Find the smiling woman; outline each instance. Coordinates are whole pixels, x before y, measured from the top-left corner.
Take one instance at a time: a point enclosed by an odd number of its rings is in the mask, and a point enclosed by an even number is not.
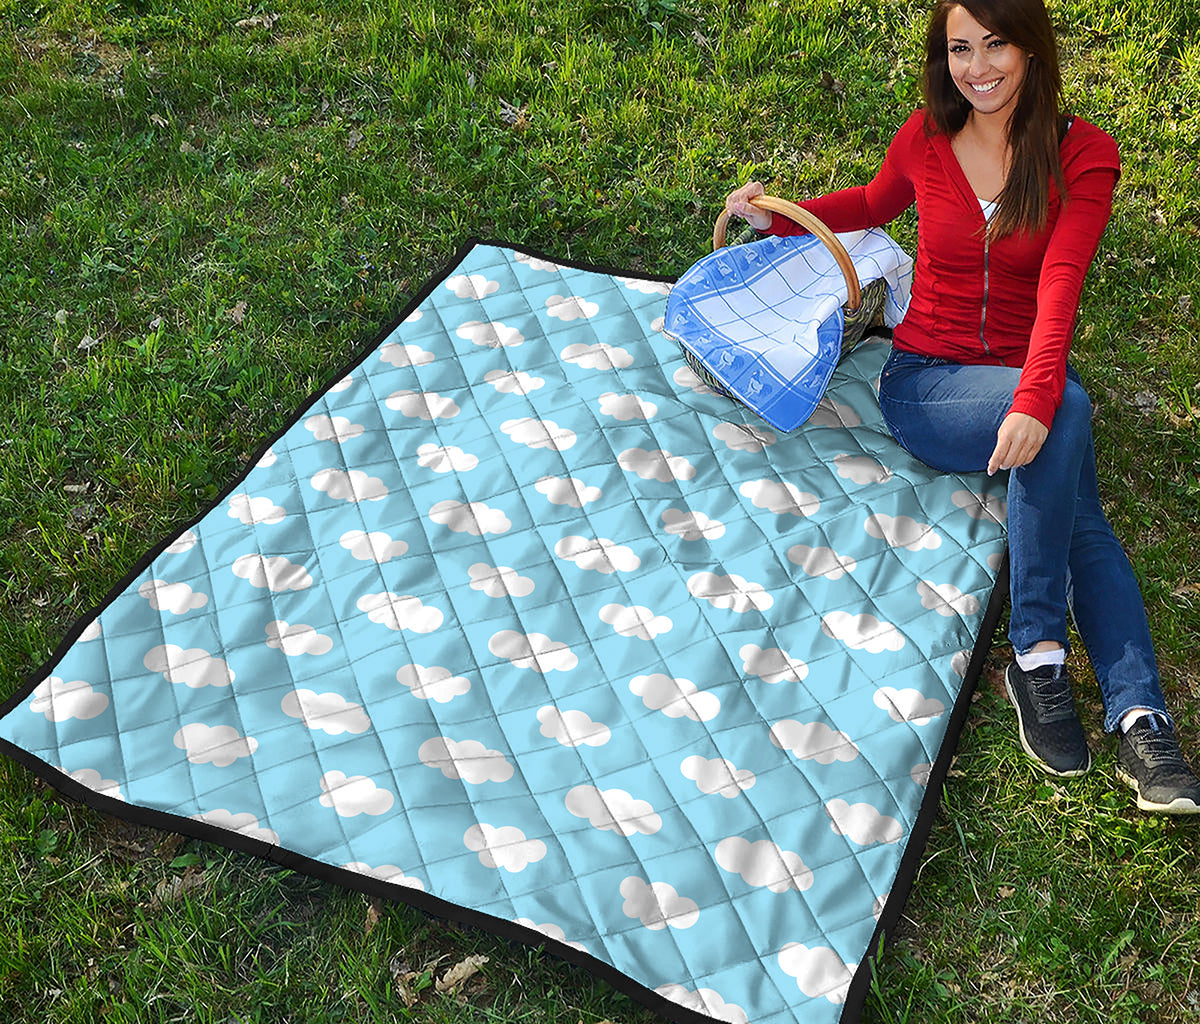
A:
[[[1121,165],[1115,141],[1099,128],[1064,113],[1055,35],[1042,0],[940,0],[927,25],[923,87],[925,105],[901,126],[874,181],[799,204],[837,233],[884,225],[916,203],[919,241],[910,306],[894,333],[894,348],[881,374],[879,402],[892,434],[913,456],[946,472],[1007,471],[1011,614],[1009,632],[1016,656],[1006,673],[1006,690],[1016,708],[1021,747],[1047,774],[1060,777],[1083,776],[1094,760],[1076,709],[1066,665],[1068,611],[1072,614],[1100,684],[1107,731],[1119,733],[1117,777],[1135,790],[1141,810],[1175,814],[1200,814],[1200,780],[1183,757],[1165,704],[1142,597],[1132,569],[1100,506],[1091,429],[1091,402],[1068,359],[1083,282],[1110,216]],[[800,225],[751,205],[764,187],[752,181],[727,196],[726,210],[777,236],[804,233]]]

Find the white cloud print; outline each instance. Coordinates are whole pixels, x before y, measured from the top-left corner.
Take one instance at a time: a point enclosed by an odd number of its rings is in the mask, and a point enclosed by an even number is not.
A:
[[[484,381],[489,384],[502,394],[513,394],[526,395],[545,386],[545,378],[537,377],[523,371],[494,369],[488,371],[484,376]]]
[[[152,608],[158,611],[166,611],[176,615],[181,615],[204,606],[208,601],[208,595],[194,590],[185,582],[172,583],[161,579],[152,579],[142,583],[138,589],[138,594],[149,602]]]
[[[426,442],[418,447],[417,452],[419,465],[440,474],[451,472],[468,472],[476,468],[479,462],[478,457],[452,445],[442,446]]]
[[[258,747],[258,741],[253,737],[241,735],[236,728],[227,725],[211,726],[198,722],[186,724],[175,733],[173,741],[176,748],[185,750],[188,762],[195,764],[211,764],[217,767],[228,767],[240,758],[252,755]]]
[[[554,552],[558,558],[575,563],[580,569],[594,571],[607,575],[617,572],[630,572],[640,567],[642,561],[629,547],[618,544],[607,538],[591,538],[575,535],[571,535],[560,539],[555,545]]]
[[[164,554],[178,554],[188,552],[198,541],[198,536],[193,530],[189,529],[179,535],[171,545],[164,549]]]
[[[224,660],[214,656],[202,648],[184,649],[174,644],[163,644],[152,648],[144,655],[143,664],[149,671],[161,673],[171,684],[183,684],[193,689],[209,686],[223,687],[229,685],[237,676]]]
[[[598,304],[580,296],[574,295],[564,296],[556,294],[548,297],[545,302],[548,315],[565,322],[569,322],[579,319],[588,319],[596,315],[599,310]]]
[[[778,721],[770,730],[769,735],[772,744],[793,754],[798,760],[813,760],[822,765],[855,760],[859,755],[859,749],[849,736],[818,721],[803,723],[790,719]]]
[[[828,636],[844,643],[850,648],[876,654],[886,651],[898,651],[905,646],[905,638],[893,624],[878,619],[867,613],[857,615],[844,611],[834,611],[822,616],[822,631]]]
[[[482,502],[462,502],[450,499],[435,503],[428,512],[430,520],[457,533],[466,533],[477,537],[486,534],[501,534],[506,532],[512,527],[512,522],[502,510],[493,508]]]
[[[677,1004],[728,1024],[749,1024],[749,1019],[744,1009],[739,1005],[726,1002],[719,992],[711,988],[701,987],[691,991],[679,983],[670,983],[658,986],[654,992]]]
[[[346,776],[342,771],[326,771],[319,780],[321,792],[319,799],[321,806],[334,809],[340,817],[354,817],[360,814],[378,816],[390,810],[395,801],[394,795],[385,788],[378,786],[370,777],[363,775]]]
[[[330,467],[320,470],[310,480],[312,488],[327,494],[331,498],[356,503],[362,501],[378,501],[385,497],[390,491],[381,479],[374,477],[360,470],[352,470],[346,471]]]
[[[917,585],[917,592],[925,609],[932,610],[945,617],[975,615],[980,609],[980,604],[977,598],[970,594],[965,593],[951,583],[936,584],[929,580],[921,580]]]
[[[827,393],[821,400],[805,425],[812,427],[854,427],[861,425],[861,419],[851,406],[834,401]]]
[[[763,648],[753,643],[747,643],[738,650],[743,662],[742,667],[743,671],[756,675],[766,682],[773,685],[783,681],[796,682],[804,681],[809,671],[807,664],[801,659],[793,657],[780,648]]]
[[[521,252],[515,252],[514,257],[517,262],[524,264],[531,270],[552,273],[558,272],[560,268],[558,264]]]
[[[454,418],[461,412],[460,406],[451,398],[435,392],[420,392],[407,389],[401,389],[391,394],[385,401],[386,406],[391,410],[400,412],[404,417],[427,421]]]
[[[387,591],[365,594],[357,599],[356,607],[367,614],[370,621],[396,631],[408,630],[416,633],[427,634],[439,628],[445,619],[442,611],[436,607],[424,605],[419,598],[411,595],[398,595]]]
[[[427,365],[436,359],[434,354],[421,349],[418,345],[389,342],[380,347],[379,354],[380,360],[391,365],[401,368]]]
[[[217,808],[189,816],[193,819],[273,845],[279,845],[279,837],[273,830],[260,825],[258,818],[250,812],[236,813],[224,808]]]
[[[614,392],[607,392],[600,395],[598,402],[602,414],[616,419],[622,422],[639,419],[646,420],[653,418],[658,410],[658,405],[635,394],[618,394]]]
[[[913,552],[925,549],[933,550],[941,545],[941,537],[929,524],[923,523],[904,515],[892,517],[882,513],[869,515],[864,524],[864,529],[872,537],[886,541],[891,547],[902,547]]]
[[[552,420],[542,420],[530,417],[507,419],[501,425],[501,430],[515,442],[536,450],[545,448],[555,451],[564,451],[573,447],[577,440],[576,434],[571,430],[558,424]]]
[[[373,867],[365,862],[356,861],[343,864],[342,868],[392,884],[414,889],[425,892],[425,884],[418,878],[405,875],[402,869],[395,865],[384,864],[377,867]]]
[[[830,547],[812,547],[801,543],[788,548],[787,557],[792,563],[797,565],[808,575],[814,577],[823,577],[831,581],[839,579],[847,572],[854,572],[857,568],[857,562],[853,557],[839,554]]]
[[[671,289],[671,283],[619,276],[615,279],[629,289],[644,294],[668,295]]]
[[[859,485],[878,484],[888,482],[893,476],[891,469],[866,456],[853,456],[848,453],[842,453],[835,456],[833,461],[838,475]]]
[[[251,496],[243,491],[230,496],[227,501],[229,517],[236,519],[244,525],[273,525],[282,521],[286,515],[285,509],[275,504],[271,498],[264,496]]]
[[[68,771],[64,768],[59,768],[64,774],[88,788],[98,793],[126,803],[126,797],[121,793],[119,781],[111,779],[105,779],[97,770],[90,768],[83,768],[73,771]]]
[[[578,509],[602,496],[602,488],[588,485],[583,481],[573,477],[564,478],[553,476],[544,476],[536,482],[535,489],[555,505],[565,505]]]
[[[834,1004],[840,1005],[845,1002],[849,986],[858,965],[854,963],[845,963],[832,948],[822,946],[808,947],[801,943],[789,942],[782,949],[778,955],[779,968],[796,979],[799,990],[811,998],[824,997]]]
[[[500,286],[499,281],[491,280],[480,274],[458,274],[446,279],[445,288],[453,292],[458,298],[463,299],[467,298],[480,299],[498,291]]]
[[[483,592],[486,596],[496,599],[507,597],[527,597],[535,588],[534,580],[528,577],[522,576],[512,567],[504,566],[493,566],[479,561],[468,568],[471,589]]]
[[[755,453],[763,452],[764,448],[775,443],[778,436],[771,431],[750,424],[722,422],[712,429],[713,436],[724,443],[729,450]]]
[[[592,827],[602,831],[612,831],[623,837],[628,837],[636,833],[649,835],[657,833],[662,827],[662,820],[649,802],[634,797],[625,790],[615,788],[606,790],[590,785],[578,785],[569,790],[565,798],[565,806],[570,813],[577,817],[587,819]]]
[[[586,746],[595,747],[605,745],[611,739],[611,731],[605,724],[595,721],[585,712],[573,709],[561,710],[553,705],[546,705],[537,711],[541,736],[554,739],[563,746],[570,747]]]
[[[706,600],[715,608],[732,611],[741,615],[751,610],[763,611],[772,607],[774,600],[761,584],[746,580],[737,574],[719,575],[709,572],[701,572],[690,577],[687,583],[688,592],[694,597]]]
[[[488,642],[488,650],[498,657],[507,659],[517,668],[530,669],[541,674],[557,671],[569,672],[577,666],[579,660],[567,643],[554,640],[547,635],[535,632],[526,634],[511,630],[502,630],[493,635]]]
[[[707,759],[700,755],[691,755],[682,761],[680,767],[681,773],[696,784],[699,790],[708,795],[719,795],[727,799],[732,799],[755,785],[757,780],[753,772],[747,769],[739,769],[729,760],[722,758]]]
[[[231,569],[235,576],[244,579],[258,589],[266,588],[273,592],[296,591],[306,589],[312,586],[313,580],[304,566],[290,561],[284,556],[267,556],[257,553],[248,553],[238,557],[232,564]]]
[[[105,711],[109,704],[109,696],[95,691],[90,683],[80,680],[66,682],[57,676],[49,676],[37,685],[33,693],[33,699],[28,706],[30,711],[36,714],[43,714],[49,722],[58,722],[74,719],[88,720],[96,717]]]
[[[666,882],[649,882],[637,876],[627,876],[620,884],[619,891],[624,900],[622,911],[628,917],[638,919],[645,928],[658,931],[668,927],[683,929],[692,927],[700,917],[698,904],[691,899],[678,893],[674,886]]]
[[[585,369],[603,371],[627,368],[633,364],[633,357],[626,349],[601,342],[590,344],[577,343],[566,346],[559,355],[564,361],[573,363]]]
[[[481,785],[488,782],[506,782],[514,775],[514,768],[500,751],[486,748],[483,743],[473,740],[456,741],[447,736],[436,736],[424,741],[417,750],[419,759],[427,766],[441,771],[446,778],[454,780],[460,779],[474,785]]]
[[[471,687],[470,679],[462,676],[457,676],[449,669],[443,666],[432,666],[428,667],[415,663],[402,666],[396,673],[397,681],[408,688],[414,697],[423,700],[430,700],[439,704],[444,704],[469,691]]]
[[[301,721],[311,730],[319,730],[331,736],[338,736],[344,733],[359,735],[367,731],[371,724],[370,719],[362,706],[335,692],[317,693],[311,689],[302,688],[290,691],[281,700],[280,707],[284,714]]]
[[[672,379],[677,386],[688,389],[699,394],[715,394],[716,392],[705,383],[688,365],[684,364],[674,371]]]
[[[477,346],[492,348],[515,347],[520,345],[526,340],[521,331],[500,321],[490,322],[471,320],[460,325],[456,330],[458,337],[468,340]]]
[[[529,840],[523,831],[515,826],[504,826],[496,827],[486,823],[479,823],[467,829],[463,838],[464,846],[478,854],[481,865],[491,869],[502,869],[512,873],[522,872],[529,864],[538,862],[546,856],[547,847],[541,840]]]
[[[715,849],[715,858],[719,866],[728,872],[740,875],[747,884],[768,889],[777,894],[791,890],[804,891],[813,885],[813,874],[798,854],[780,847],[770,840],[749,841],[736,835],[720,840]]]
[[[685,717],[693,721],[706,722],[716,717],[720,710],[720,700],[713,694],[702,691],[690,680],[661,673],[635,676],[629,683],[630,691],[640,697],[648,709],[661,712],[671,719]]]
[[[320,414],[308,417],[304,422],[305,428],[311,432],[317,441],[324,441],[328,440],[340,444],[362,435],[365,430],[365,426],[353,422],[345,417]]]
[[[566,940],[565,930],[553,923],[536,924],[531,918],[516,918],[513,922],[573,948],[586,952],[586,947],[580,943]]]
[[[634,447],[621,452],[618,457],[618,465],[627,472],[633,472],[642,479],[648,480],[653,479],[664,483],[676,480],[691,480],[696,474],[696,468],[683,456],[675,456],[663,449],[646,450],[639,447]]]
[[[78,644],[93,641],[99,638],[102,634],[102,625],[99,618],[95,618],[86,626],[77,639]],[[172,553],[169,547],[164,553]],[[191,530],[186,532],[190,534]]]
[[[333,646],[332,637],[320,633],[312,626],[304,623],[290,624],[285,620],[274,620],[266,625],[265,629],[267,646],[273,649],[282,650],[284,654],[290,657],[305,655],[319,656],[329,652]]]
[[[980,494],[964,489],[954,491],[950,498],[954,505],[963,510],[975,519],[1002,523],[1006,520],[1007,510],[1007,501],[993,494]]]
[[[876,689],[873,699],[875,705],[886,712],[893,721],[899,722],[908,721],[918,726],[927,724],[934,718],[941,716],[945,711],[945,704],[936,698],[927,697],[918,690],[913,688],[898,689],[886,686]]]
[[[638,605],[628,606],[617,603],[610,603],[601,608],[599,614],[600,619],[609,625],[621,636],[632,637],[648,641],[671,630],[673,622],[669,617],[656,614],[647,607]]]
[[[339,540],[339,545],[349,551],[356,560],[369,561],[383,564],[406,553],[410,546],[403,539],[393,539],[388,533],[381,531],[366,532],[361,530],[352,530],[342,534]]]
[[[827,801],[825,809],[830,818],[831,829],[837,834],[846,836],[859,846],[866,846],[878,843],[889,844],[897,842],[903,834],[903,827],[897,819],[882,813],[870,803],[863,802],[851,804],[840,798]]]
[[[661,517],[668,534],[679,536],[682,541],[693,542],[701,539],[710,540],[720,539],[726,533],[726,527],[722,522],[703,513],[695,510],[686,511],[674,508],[670,508],[663,512]]]
[[[813,516],[820,508],[820,500],[816,495],[801,491],[794,485],[789,482],[765,479],[761,479],[743,483],[738,492],[750,500],[756,507],[765,509],[777,515],[792,515],[798,517]]]

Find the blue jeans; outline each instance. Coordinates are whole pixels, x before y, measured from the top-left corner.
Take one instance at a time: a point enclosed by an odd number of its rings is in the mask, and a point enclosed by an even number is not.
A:
[[[1144,605],[1132,568],[1100,506],[1091,429],[1091,404],[1076,371],[1069,367],[1063,398],[1043,446],[1031,463],[1008,471],[1007,508],[1011,608],[1009,635],[1016,653],[1028,653],[1039,641],[1054,641],[1067,647],[1067,615],[1069,607],[1099,682],[1105,710],[1105,730],[1114,731],[1125,712],[1144,707],[1167,716]],[[1020,376],[1019,367],[968,365],[894,349],[884,366],[880,382],[880,404],[887,426],[904,449],[935,469],[948,472],[976,472],[985,470]]]

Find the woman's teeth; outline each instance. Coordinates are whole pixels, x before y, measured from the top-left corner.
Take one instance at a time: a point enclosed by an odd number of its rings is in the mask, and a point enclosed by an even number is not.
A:
[[[992,91],[999,83],[999,79],[985,85],[976,85],[972,84],[972,89],[977,92],[984,93]]]

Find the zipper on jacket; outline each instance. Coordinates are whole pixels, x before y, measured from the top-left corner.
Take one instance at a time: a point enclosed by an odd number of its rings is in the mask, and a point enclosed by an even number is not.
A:
[[[986,354],[990,355],[990,349],[984,336],[989,287],[989,229],[985,217],[984,246],[984,268],[983,297],[979,335],[982,346]]]

